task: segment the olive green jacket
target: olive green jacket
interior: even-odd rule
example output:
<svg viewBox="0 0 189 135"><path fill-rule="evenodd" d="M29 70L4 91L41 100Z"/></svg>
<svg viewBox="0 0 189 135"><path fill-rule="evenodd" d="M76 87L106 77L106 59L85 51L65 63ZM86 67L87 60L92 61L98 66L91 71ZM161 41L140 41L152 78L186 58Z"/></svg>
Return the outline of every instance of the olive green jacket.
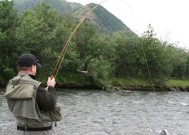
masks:
<svg viewBox="0 0 189 135"><path fill-rule="evenodd" d="M37 90L41 82L37 81L33 79L27 74L19 73L18 76L15 77L8 82L6 89L5 97L7 98L8 105L11 111L17 120L17 124L22 126L35 127L42 127L52 125L53 120L51 120L50 115L48 111L44 112L40 111L36 101L36 96Z"/></svg>

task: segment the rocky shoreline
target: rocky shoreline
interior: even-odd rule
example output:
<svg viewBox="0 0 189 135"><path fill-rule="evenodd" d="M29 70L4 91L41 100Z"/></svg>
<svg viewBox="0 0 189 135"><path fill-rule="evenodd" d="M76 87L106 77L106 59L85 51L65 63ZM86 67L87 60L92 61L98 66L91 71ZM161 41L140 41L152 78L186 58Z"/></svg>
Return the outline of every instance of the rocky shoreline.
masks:
<svg viewBox="0 0 189 135"><path fill-rule="evenodd" d="M135 91L133 90L146 91L153 91L151 90L156 91L189 91L189 87L181 86L177 86L171 87L164 85L147 86L137 85L126 85L114 84L114 85L107 89L108 90L131 90ZM103 88L93 85L82 85L80 84L70 83L68 84L61 84L60 86L60 84L56 86L58 88L63 89L67 88L65 89L95 89L104 90Z"/></svg>
<svg viewBox="0 0 189 135"><path fill-rule="evenodd" d="M151 90L158 91L189 91L189 87L177 86L173 87L161 86L112 86L112 89L117 90L115 89L120 90L134 90L149 91L153 91Z"/></svg>
<svg viewBox="0 0 189 135"><path fill-rule="evenodd" d="M124 85L116 84L116 85L109 87L111 88L105 89L108 90L128 90L135 91L133 90L142 91L153 91L151 90L156 91L189 91L189 87L179 86L170 87L166 86L159 85L151 86L134 85ZM70 84L66 83L68 84L57 84L56 87L58 91L61 91L63 89L91 89L106 90L102 88L94 85L84 85L73 83L68 83ZM6 91L5 90L5 88L0 88L0 92Z"/></svg>

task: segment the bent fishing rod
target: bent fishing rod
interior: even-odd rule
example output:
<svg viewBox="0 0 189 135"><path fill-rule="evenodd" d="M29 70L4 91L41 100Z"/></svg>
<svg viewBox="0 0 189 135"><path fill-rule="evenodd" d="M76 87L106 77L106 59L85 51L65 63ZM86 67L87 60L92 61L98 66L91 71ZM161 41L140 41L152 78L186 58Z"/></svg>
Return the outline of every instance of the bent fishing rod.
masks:
<svg viewBox="0 0 189 135"><path fill-rule="evenodd" d="M74 29L66 42L63 48L62 49L62 50L59 55L56 62L55 66L51 75L51 78L56 78L57 75L59 70L65 54L66 52L66 50L73 36L77 30L84 21L86 17L92 13L99 5L108 0L103 0L103 1L98 4L97 4L92 8L81 18L79 22Z"/></svg>
<svg viewBox="0 0 189 135"><path fill-rule="evenodd" d="M106 1L108 0L104 0L102 1L98 4L95 6L90 10L81 18L79 22L74 29L66 42L66 43L62 49L62 50L59 55L59 57L57 59L56 64L51 75L51 78L56 78L57 75L59 70L65 54L67 47L69 44L73 36L77 30L84 21L86 17L90 14L101 4ZM147 61L143 45L142 46L143 53L145 60L145 62L147 66L149 76L151 81L152 87L154 89L153 83L151 75ZM126 4L125 1L121 0L125 3L123 4ZM84 8L86 7L86 5L83 7L81 8Z"/></svg>

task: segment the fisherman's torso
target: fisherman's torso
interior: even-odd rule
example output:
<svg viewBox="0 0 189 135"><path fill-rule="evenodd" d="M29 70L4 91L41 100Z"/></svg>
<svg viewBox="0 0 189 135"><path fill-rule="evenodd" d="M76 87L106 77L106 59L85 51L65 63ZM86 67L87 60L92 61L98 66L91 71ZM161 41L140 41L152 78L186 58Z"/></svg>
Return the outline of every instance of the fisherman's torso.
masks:
<svg viewBox="0 0 189 135"><path fill-rule="evenodd" d="M5 96L7 99L8 104L11 112L12 112L15 117L17 121L17 125L21 126L36 127L42 127L52 125L52 122L49 122L49 113L40 111L38 106L37 103L36 98L37 90L41 82L35 80L30 77L29 75L25 74L17 74L19 75L10 80L6 88L6 91Z"/></svg>

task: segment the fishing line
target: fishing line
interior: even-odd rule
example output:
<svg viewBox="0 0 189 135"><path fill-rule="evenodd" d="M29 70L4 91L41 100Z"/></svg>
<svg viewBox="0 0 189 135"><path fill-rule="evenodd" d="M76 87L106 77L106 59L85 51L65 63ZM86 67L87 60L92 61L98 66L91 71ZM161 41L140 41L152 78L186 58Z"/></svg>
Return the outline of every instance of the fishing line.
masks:
<svg viewBox="0 0 189 135"><path fill-rule="evenodd" d="M145 62L145 63L147 67L148 75L149 75L150 81L153 91L155 91L154 86L152 79L151 73L149 67L147 60L146 55L143 44L141 43L142 50ZM138 27L138 22L134 13L128 4L129 3L127 3L123 0L119 0L121 1L128 7L135 19L135 21Z"/></svg>
<svg viewBox="0 0 189 135"><path fill-rule="evenodd" d="M64 58L64 57L67 47L71 40L73 36L77 30L84 21L86 17L90 14L101 4L106 1L108 0L104 0L92 8L81 18L79 22L74 29L66 42L66 43L63 48L61 52L60 53L58 58L54 69L51 76L52 77L56 78L57 75L59 71L60 67L60 65L61 65ZM151 83L153 89L154 91L154 87L150 71L146 56L144 48L144 47L141 43L143 54L147 68L148 73ZM135 16L130 7L124 0L119 0L121 1L128 7L135 19L135 21L137 24L138 26L138 21L137 21ZM85 5L85 6L78 10L79 12L82 9L87 7L87 5Z"/></svg>
<svg viewBox="0 0 189 135"><path fill-rule="evenodd" d="M92 8L81 18L79 22L74 29L66 42L66 43L62 49L62 51L61 51L56 63L56 64L52 73L51 78L55 77L53 78L56 78L57 75L60 68L60 66L63 60L67 47L71 40L73 36L77 30L84 21L86 17L94 11L98 6L108 0L103 0L103 1L98 4L97 4Z"/></svg>
<svg viewBox="0 0 189 135"><path fill-rule="evenodd" d="M135 22L137 25L138 27L138 22L136 17L133 11L127 2L123 0L120 0L121 2L127 6L131 13L134 18Z"/></svg>
<svg viewBox="0 0 189 135"><path fill-rule="evenodd" d="M152 79L151 73L149 67L147 60L146 55L143 44L141 44L144 57L147 68L149 77L150 79L153 91L155 91L154 86Z"/></svg>

